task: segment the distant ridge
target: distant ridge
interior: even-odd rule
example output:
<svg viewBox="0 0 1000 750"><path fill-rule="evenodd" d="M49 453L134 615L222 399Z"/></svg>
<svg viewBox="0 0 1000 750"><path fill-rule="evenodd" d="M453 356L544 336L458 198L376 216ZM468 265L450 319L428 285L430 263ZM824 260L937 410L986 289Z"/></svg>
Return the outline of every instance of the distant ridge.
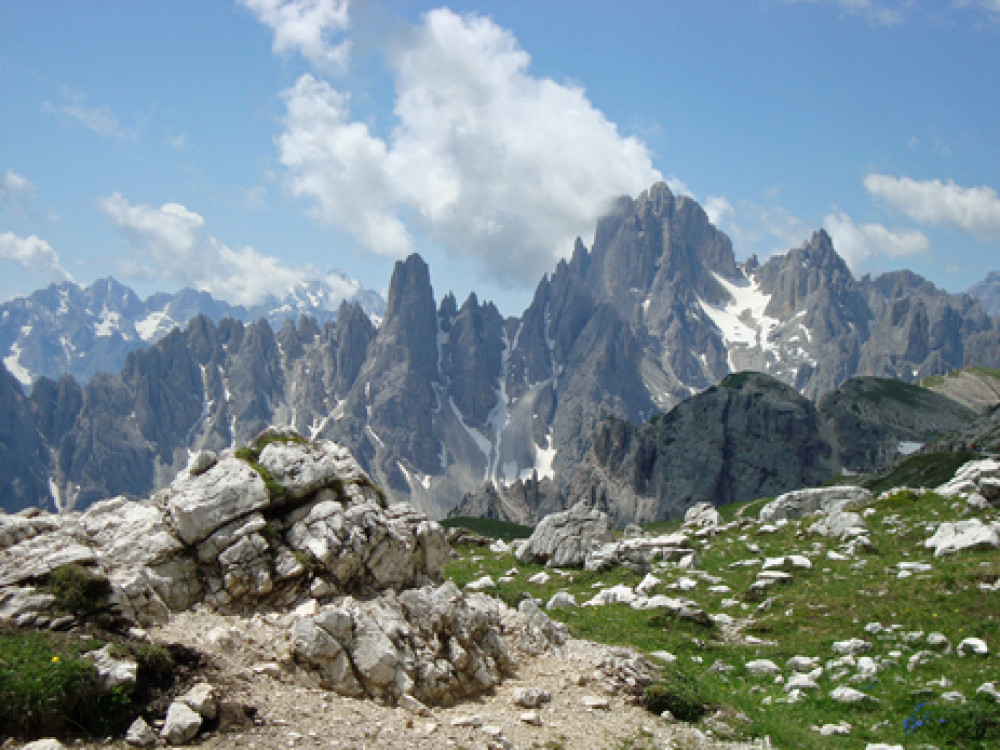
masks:
<svg viewBox="0 0 1000 750"><path fill-rule="evenodd" d="M287 319L309 314L321 323L336 319L336 311L344 297L341 289L350 291L346 301L358 302L369 316L378 319L384 312L384 301L376 292L364 288L341 272L332 274L339 281L337 290L327 279L300 285L282 298L271 297L252 307L232 305L214 298L207 292L184 288L175 293L157 293L142 301L132 289L109 277L84 288L70 281L53 284L26 297L16 298L0 305L0 356L7 368L23 385L28 386L40 376L58 379L64 372L84 384L97 372L115 373L122 368L128 353L159 341L175 327L184 328L196 315L204 315L217 322L227 317L249 322L264 318L277 330Z"/></svg>

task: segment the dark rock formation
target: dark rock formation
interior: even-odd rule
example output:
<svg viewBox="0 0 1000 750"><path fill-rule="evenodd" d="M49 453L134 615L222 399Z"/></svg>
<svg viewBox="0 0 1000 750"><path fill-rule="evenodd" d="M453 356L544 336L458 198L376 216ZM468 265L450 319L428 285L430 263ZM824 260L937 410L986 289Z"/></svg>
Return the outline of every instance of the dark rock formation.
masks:
<svg viewBox="0 0 1000 750"><path fill-rule="evenodd" d="M607 512L616 525L681 516L692 504L709 499L715 505L777 494L789 489L821 483L837 472L835 448L814 405L789 386L758 373L738 373L638 428L622 420L608 420L594 435L593 446L571 487L569 502L586 501Z"/></svg>

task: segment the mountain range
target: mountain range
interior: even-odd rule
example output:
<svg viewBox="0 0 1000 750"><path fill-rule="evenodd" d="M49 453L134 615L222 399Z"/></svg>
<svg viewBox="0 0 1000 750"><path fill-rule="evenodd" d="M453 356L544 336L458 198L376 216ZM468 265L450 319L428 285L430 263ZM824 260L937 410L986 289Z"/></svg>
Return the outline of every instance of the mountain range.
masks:
<svg viewBox="0 0 1000 750"><path fill-rule="evenodd" d="M670 423L676 410L738 371L755 371L809 407L856 375L912 381L972 365L1000 366L1000 325L971 294L951 295L907 270L856 279L821 229L800 247L759 262L737 263L728 237L713 226L699 203L658 184L634 198L621 197L598 223L590 248L578 239L571 257L540 280L531 303L521 316L504 318L495 306L472 295L461 303L450 293L435 301L428 265L416 254L396 264L380 322L358 302L342 304L334 319L303 318L280 325L200 314L150 346L129 352L117 374L39 376L27 396L10 373L0 372L0 408L10 429L0 431L0 450L19 471L1 478L0 495L4 508L50 504L76 508L110 495L146 496L184 466L190 451L244 442L270 423L291 427L311 438L332 438L346 444L392 500L408 500L433 517L440 517L484 483L516 483L550 507L570 496L604 430L617 423L640 431L647 422ZM878 438L870 461L885 461L900 441ZM831 444L822 471L845 466L845 451ZM15 362L28 370L24 346ZM88 309L104 313L96 300Z"/></svg>
<svg viewBox="0 0 1000 750"><path fill-rule="evenodd" d="M272 296L253 306L232 305L212 297L208 292L185 288L175 293L156 293L143 301L128 287L109 277L84 288L70 281L51 285L28 296L16 298L0 305L0 357L9 371L27 388L41 375L56 379L67 373L84 385L97 372L115 373L120 370L128 353L154 344L176 327L185 327L196 315L204 315L215 321L231 318L248 322L265 319L276 329L287 319L309 314L321 323L335 319L340 300L356 301L376 320L384 313L384 302L379 294L362 286L342 272L334 271L325 278L300 285L280 298Z"/></svg>

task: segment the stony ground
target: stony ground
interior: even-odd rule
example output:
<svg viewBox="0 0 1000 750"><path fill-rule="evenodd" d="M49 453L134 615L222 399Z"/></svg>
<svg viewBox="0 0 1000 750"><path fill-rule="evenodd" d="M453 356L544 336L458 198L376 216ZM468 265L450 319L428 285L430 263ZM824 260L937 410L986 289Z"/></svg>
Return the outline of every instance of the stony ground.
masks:
<svg viewBox="0 0 1000 750"><path fill-rule="evenodd" d="M151 630L148 637L157 642L179 642L198 649L211 657L207 677L221 689L224 701L256 707L256 721L195 739L196 746L209 750L238 749L273 750L289 748L415 749L460 748L635 748L744 748L765 746L722 743L686 724L666 722L617 695L608 695L594 670L608 652L607 646L573 639L556 653L521 658L517 672L490 695L449 708L430 708L428 715L418 715L401 708L387 708L371 701L350 699L304 683L287 661L287 631L276 617L258 616L248 619L196 611L175 616L168 625ZM552 701L532 711L515 704L516 693L524 688L548 691ZM86 748L126 747L123 741L90 745ZM608 707L587 707L591 701Z"/></svg>

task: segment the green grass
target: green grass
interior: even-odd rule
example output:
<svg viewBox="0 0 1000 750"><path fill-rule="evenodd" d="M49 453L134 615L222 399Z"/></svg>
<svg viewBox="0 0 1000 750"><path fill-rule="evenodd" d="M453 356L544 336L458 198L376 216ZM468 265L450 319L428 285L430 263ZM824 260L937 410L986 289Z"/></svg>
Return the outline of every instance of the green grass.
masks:
<svg viewBox="0 0 1000 750"><path fill-rule="evenodd" d="M136 683L106 690L91 662L80 657L85 653L102 647L105 642L86 635L28 630L0 629L0 736L28 739L50 736L75 737L86 736L97 737L123 733L128 725L152 698L156 689L170 684L174 676L174 660L169 651L161 646L127 641L113 643L112 652L117 658L130 657L138 663L138 678Z"/></svg>
<svg viewBox="0 0 1000 750"><path fill-rule="evenodd" d="M484 536L509 542L515 539L524 539L530 536L533 528L495 519L467 517L453 517L444 519L440 523L445 529L464 528Z"/></svg>
<svg viewBox="0 0 1000 750"><path fill-rule="evenodd" d="M935 487L949 481L963 464L977 457L974 453L967 451L919 454L911 455L897 462L886 472L861 478L861 484L876 494L898 487Z"/></svg>
<svg viewBox="0 0 1000 750"><path fill-rule="evenodd" d="M567 624L573 636L614 644L629 645L646 652L665 650L678 657L653 693L657 700L683 700L731 716L745 715L749 722L727 721L743 738L769 736L776 747L855 750L871 742L956 748L997 748L1000 707L975 699L976 689L985 682L1000 679L996 654L1000 647L1000 593L979 588L1000 579L1000 554L997 550L969 551L937 559L923 545L940 522L961 519L964 502L921 491L899 491L871 504L866 523L874 550L845 561L827 559L826 552L839 549L839 541L808 534L811 518L794 521L774 533L758 535L753 519L766 499L719 508L724 518L738 523L720 535L695 542L702 561L699 569L720 579L731 591L712 594L703 580L690 592L669 589L680 577L697 577L666 563L655 565L654 572L663 582L652 592L693 599L707 612L751 620L736 639L722 627L706 627L656 612L617 605L554 610L549 615ZM465 547L446 565L446 574L461 586L484 575L511 576L492 592L512 605L529 595L546 602L557 590L566 590L582 603L600 589L620 583L635 586L641 577L623 569L602 573L548 570L550 581L537 586L526 579L544 567L520 564L510 555L496 555L481 548ZM801 702L785 706L783 684L748 674L743 665L756 658L769 658L781 667L794 655L817 656L823 666L836 657L831 643L851 638L867 639L885 669L866 682L850 683L854 670L840 676L828 668L818 680L820 690L807 692ZM783 556L792 553L805 554L813 563L811 570L792 570L794 583L769 590L770 607L762 612L745 595L759 567L731 566L746 559ZM994 654L985 659L958 656L953 652L909 670L907 660L925 646L926 633L942 632L954 646L968 635L984 639ZM906 483L934 486L937 477L951 478L956 456L912 461L895 475L923 479ZM852 706L835 703L828 695L837 685L850 685L873 696L879 702ZM821 737L812 727L844 720L853 726L848 737ZM899 579L897 564L904 561L930 563L932 569ZM939 697L947 690L960 691L969 701L962 707L948 706ZM944 723L915 726L930 704ZM679 530L680 522L663 522L645 527L651 534ZM887 630L876 635L865 631L866 624L878 622ZM907 643L903 634L923 630L922 639ZM949 688L927 685L943 676L951 681ZM717 661L734 668L729 672L709 669ZM987 522L1000 519L995 509L982 515Z"/></svg>

